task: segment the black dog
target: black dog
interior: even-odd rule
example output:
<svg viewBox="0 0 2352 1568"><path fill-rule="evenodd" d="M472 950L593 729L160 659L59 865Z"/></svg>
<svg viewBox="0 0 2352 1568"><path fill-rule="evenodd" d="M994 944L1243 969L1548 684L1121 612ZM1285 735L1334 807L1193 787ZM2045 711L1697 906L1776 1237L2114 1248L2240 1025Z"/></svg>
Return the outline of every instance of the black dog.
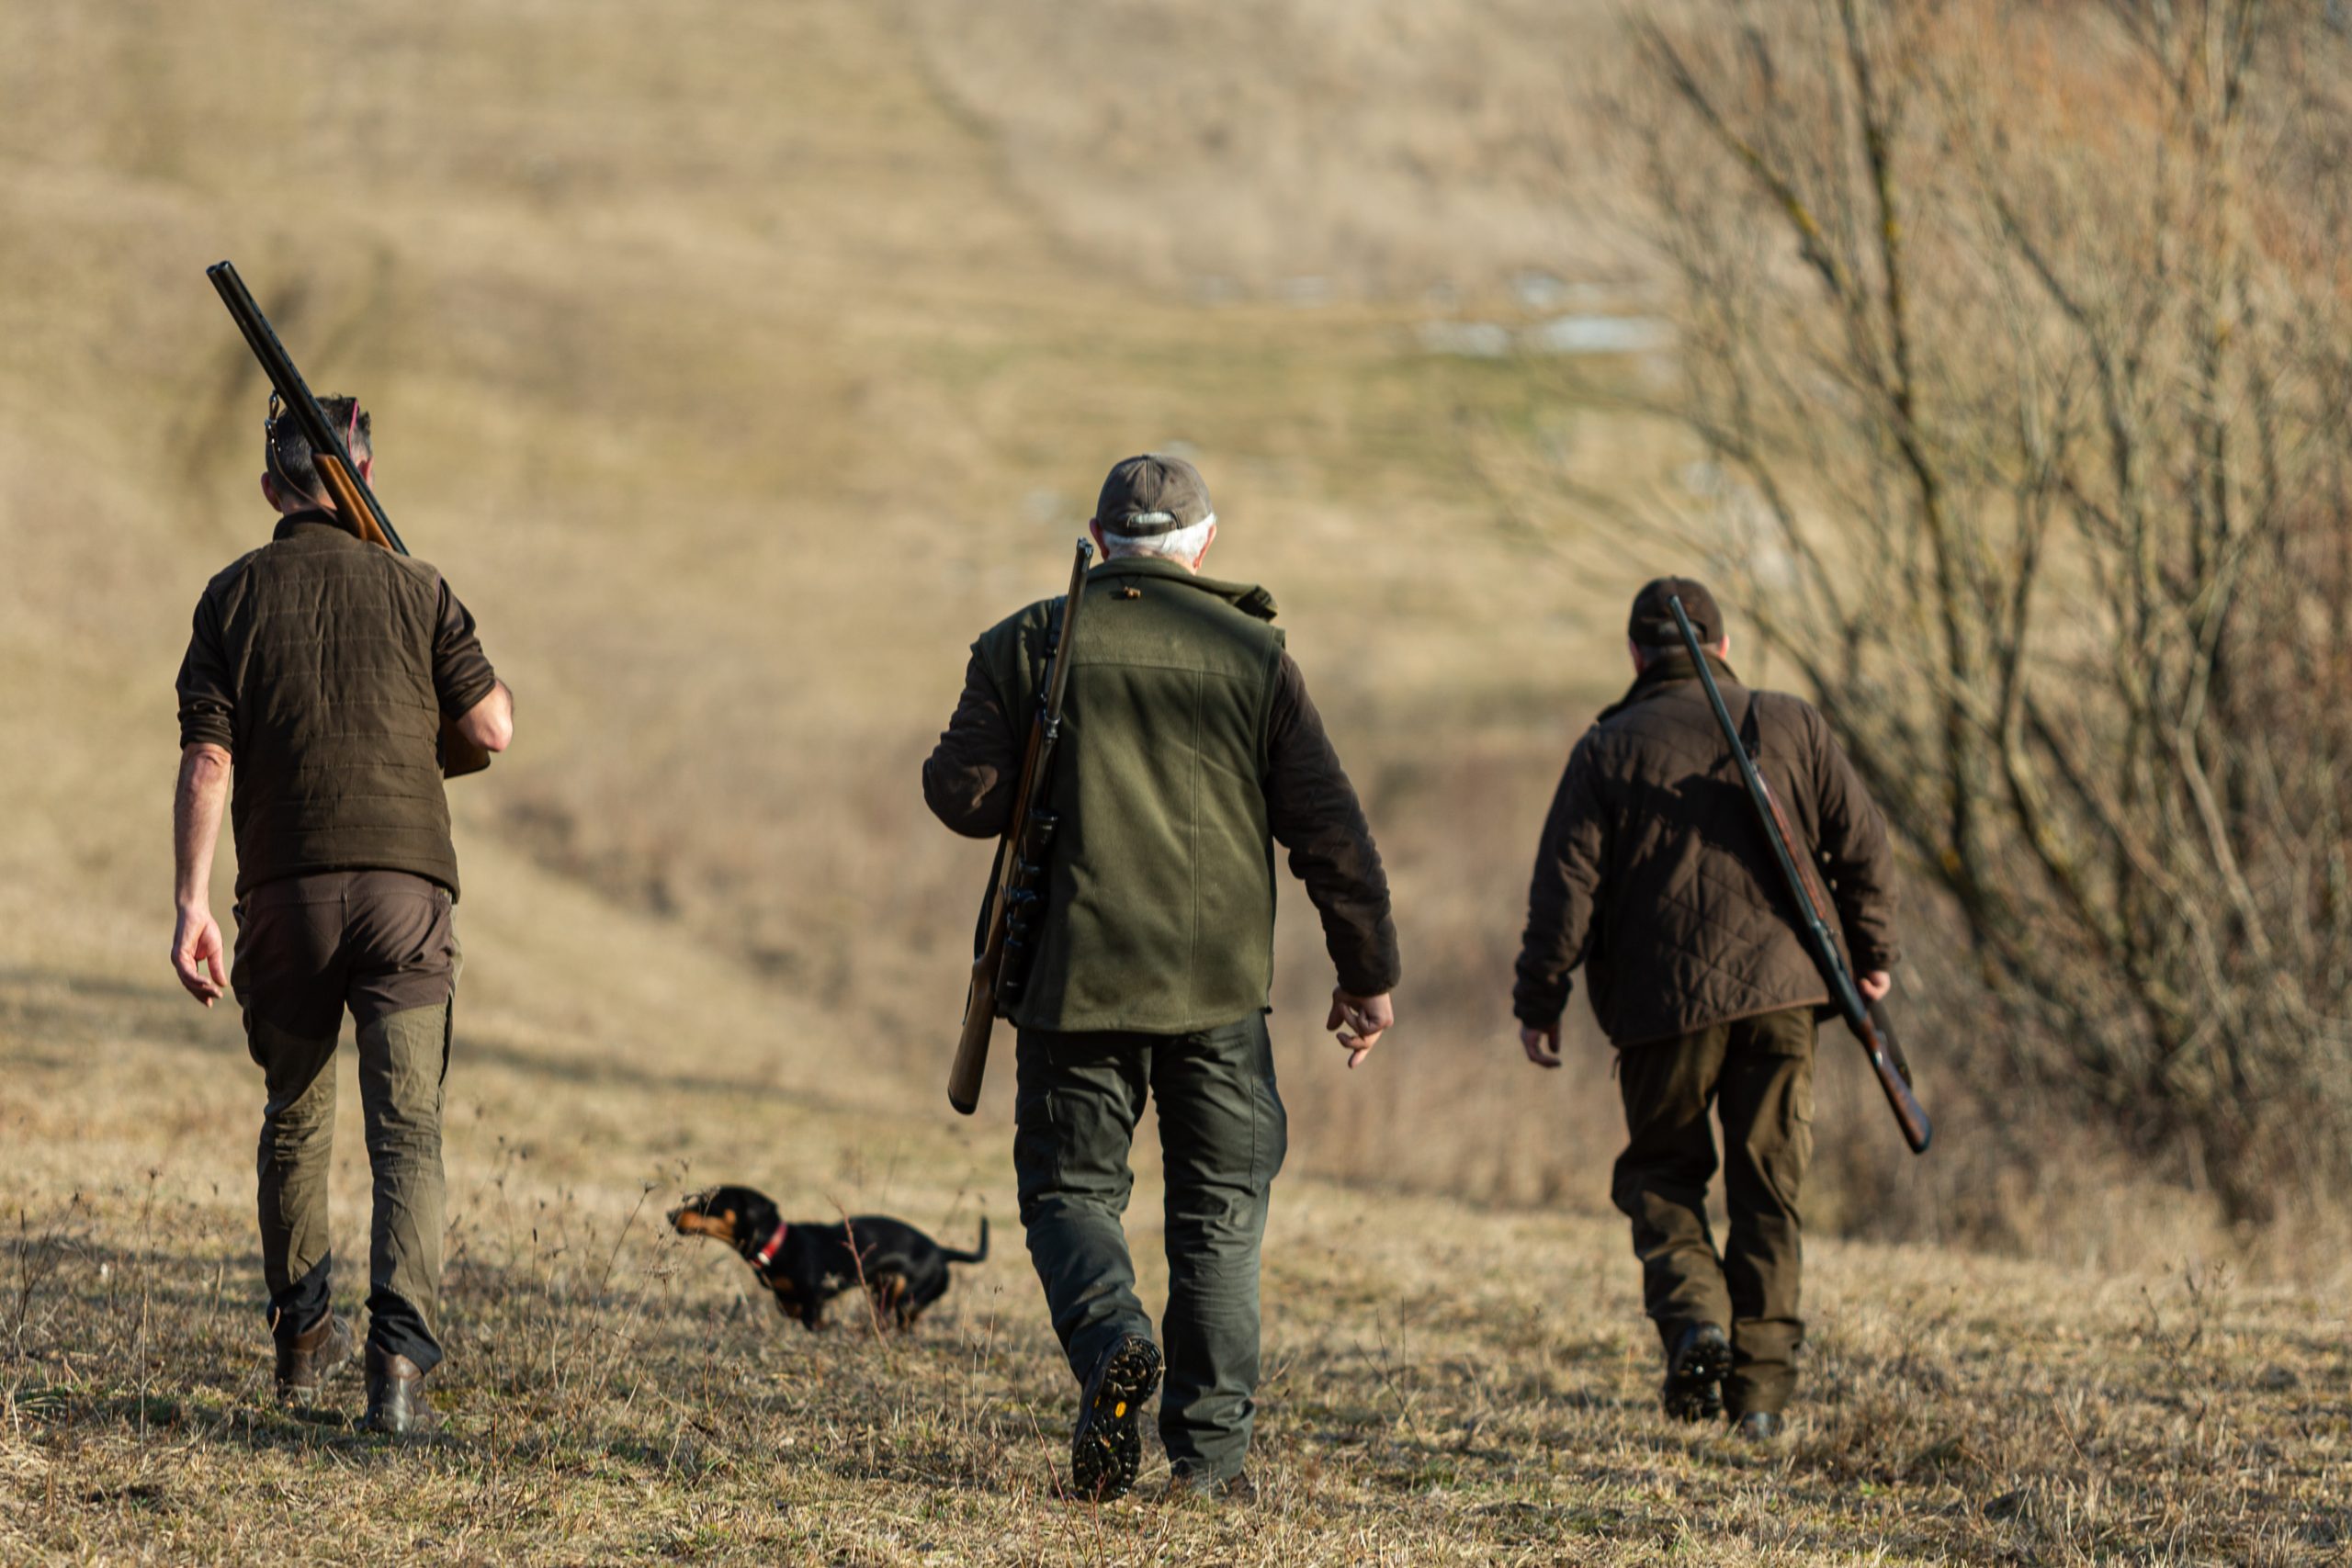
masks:
<svg viewBox="0 0 2352 1568"><path fill-rule="evenodd" d="M968 1252L948 1250L910 1224L886 1216L858 1216L844 1222L786 1223L768 1197L745 1186L720 1186L691 1198L668 1216L680 1234L711 1236L728 1244L750 1263L786 1316L797 1316L811 1332L820 1327L824 1306L832 1297L864 1283L877 1319L907 1330L949 1287L949 1263L980 1263L988 1256L989 1230L986 1219L980 1220L978 1248Z"/></svg>

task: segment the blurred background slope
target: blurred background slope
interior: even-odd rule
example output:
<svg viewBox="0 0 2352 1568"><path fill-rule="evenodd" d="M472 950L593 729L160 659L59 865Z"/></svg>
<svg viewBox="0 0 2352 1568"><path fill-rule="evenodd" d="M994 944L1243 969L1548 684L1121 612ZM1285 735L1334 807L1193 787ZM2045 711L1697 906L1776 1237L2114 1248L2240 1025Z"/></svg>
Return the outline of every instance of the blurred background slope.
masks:
<svg viewBox="0 0 2352 1568"><path fill-rule="evenodd" d="M468 874L463 1044L654 1068L723 1055L761 1085L814 1087L944 1119L941 1087L987 847L950 839L922 809L916 769L952 705L970 637L1057 582L1102 471L1129 451L1179 444L1203 464L1227 526L1212 570L1269 584L1392 864L1407 969L1399 1032L1370 1072L1343 1076L1317 1029L1329 976L1305 899L1286 889L1276 1021L1302 1167L1481 1199L1604 1206L1616 1095L1580 1000L1574 1072L1539 1079L1520 1063L1507 998L1533 840L1567 745L1624 681L1620 607L1645 576L1698 564L1671 536L1613 522L1612 497L1677 493L1698 451L1641 406L1672 374L1657 298L1611 181L1612 13L1599 5L991 6L499 4L91 6L19 0L0 22L0 675L16 743L1 757L0 905L8 1051L60 1050L58 1031L191 1030L238 1073L233 1020L179 1016L166 969L174 672L203 579L268 534L254 455L266 388L200 275L233 257L318 389L358 393L376 416L379 491L408 539L466 595L518 698L523 743L490 774L451 789ZM1915 1027L1952 1155L1909 1166L1843 1048L1827 1048L1823 1224L2081 1247L2036 1195L2086 1178L2012 1169L1983 1141L1924 1021ZM1581 504L1530 517L1528 474L1565 476ZM976 1134L994 1141L1008 1114L1007 1063Z"/></svg>

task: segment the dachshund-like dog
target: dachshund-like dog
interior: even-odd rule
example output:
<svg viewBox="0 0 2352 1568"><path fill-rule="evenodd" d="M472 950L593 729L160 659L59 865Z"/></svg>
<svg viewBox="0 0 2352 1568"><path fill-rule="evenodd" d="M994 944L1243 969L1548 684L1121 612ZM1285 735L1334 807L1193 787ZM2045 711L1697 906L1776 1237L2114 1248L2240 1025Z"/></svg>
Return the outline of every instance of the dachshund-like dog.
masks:
<svg viewBox="0 0 2352 1568"><path fill-rule="evenodd" d="M786 1222L768 1197L748 1187L727 1185L693 1196L668 1216L679 1234L713 1237L729 1246L750 1264L786 1317L796 1317L811 1332L820 1328L825 1306L833 1297L864 1283L878 1322L909 1330L950 1285L950 1263L977 1264L988 1257L989 1227L980 1220L978 1247L969 1252L946 1249L910 1224L885 1216L857 1216L845 1221Z"/></svg>

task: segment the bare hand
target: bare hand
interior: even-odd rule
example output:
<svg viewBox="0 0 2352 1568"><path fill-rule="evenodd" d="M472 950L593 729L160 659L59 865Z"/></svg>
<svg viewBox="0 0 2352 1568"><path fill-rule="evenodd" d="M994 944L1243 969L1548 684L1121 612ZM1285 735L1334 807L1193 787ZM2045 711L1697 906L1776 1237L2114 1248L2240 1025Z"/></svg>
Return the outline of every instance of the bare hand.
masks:
<svg viewBox="0 0 2352 1568"><path fill-rule="evenodd" d="M222 934L208 908L180 908L170 957L180 982L195 998L209 1009L224 992L226 983Z"/></svg>
<svg viewBox="0 0 2352 1568"><path fill-rule="evenodd" d="M1361 998L1335 987L1332 1006L1325 1027L1337 1032L1339 1043L1349 1052L1348 1068L1353 1069L1368 1056L1382 1036L1394 1023L1393 1005L1387 994Z"/></svg>
<svg viewBox="0 0 2352 1568"><path fill-rule="evenodd" d="M1560 1028L1556 1023L1547 1029L1541 1030L1522 1024L1520 1034L1523 1051L1531 1062L1541 1067L1555 1069L1563 1065L1560 1050Z"/></svg>
<svg viewBox="0 0 2352 1568"><path fill-rule="evenodd" d="M1891 992L1892 983L1890 973L1883 971L1875 971L1860 977L1858 986L1865 1001L1874 1003L1882 1000Z"/></svg>

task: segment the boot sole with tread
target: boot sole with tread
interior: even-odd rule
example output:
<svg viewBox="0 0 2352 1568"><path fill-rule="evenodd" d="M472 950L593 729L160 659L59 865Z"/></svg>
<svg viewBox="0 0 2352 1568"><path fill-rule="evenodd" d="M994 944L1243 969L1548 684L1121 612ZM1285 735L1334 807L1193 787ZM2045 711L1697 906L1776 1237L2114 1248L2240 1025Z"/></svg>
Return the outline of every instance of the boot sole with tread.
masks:
<svg viewBox="0 0 2352 1568"><path fill-rule="evenodd" d="M1114 1348L1095 1383L1091 1404L1082 1411L1071 1442L1072 1487L1080 1498L1102 1503L1125 1495L1134 1484L1141 1461L1140 1419L1143 1406L1157 1389L1162 1367L1161 1352L1149 1340L1132 1336Z"/></svg>

